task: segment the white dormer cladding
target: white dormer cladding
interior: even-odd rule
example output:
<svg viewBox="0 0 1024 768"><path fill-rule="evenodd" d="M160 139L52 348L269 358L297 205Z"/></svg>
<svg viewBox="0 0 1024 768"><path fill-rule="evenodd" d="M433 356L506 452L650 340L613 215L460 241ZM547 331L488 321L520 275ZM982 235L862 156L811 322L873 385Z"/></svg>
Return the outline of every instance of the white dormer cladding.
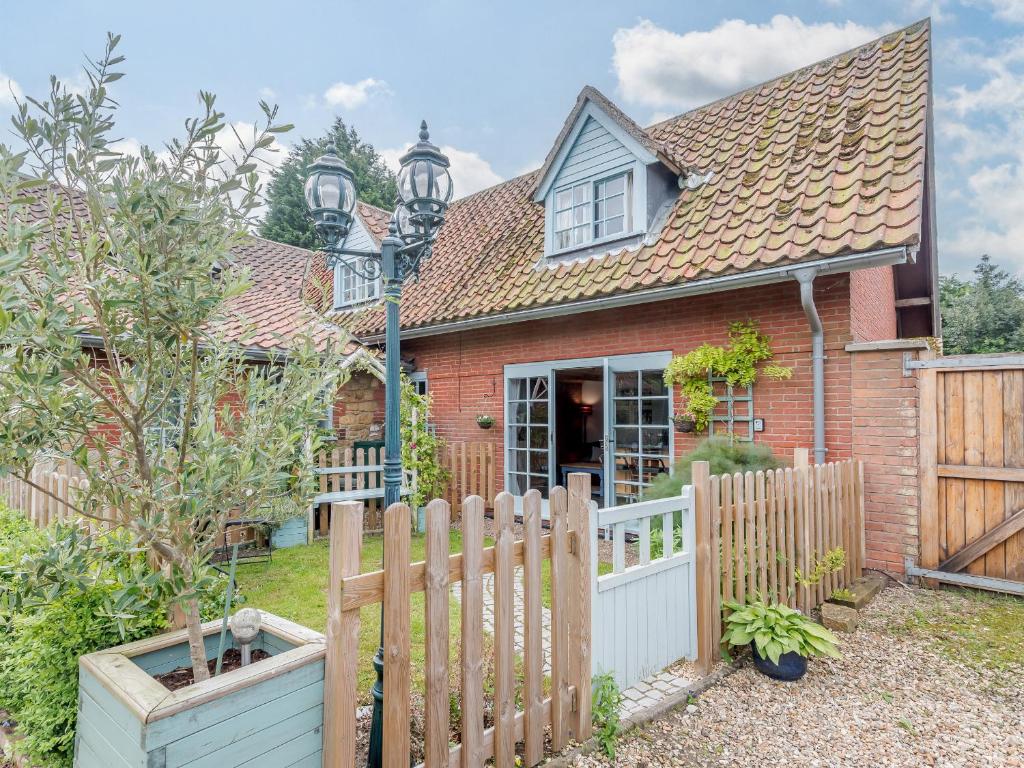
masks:
<svg viewBox="0 0 1024 768"><path fill-rule="evenodd" d="M597 103L588 99L577 113L571 128L562 141L538 185L534 199L545 204L545 256L557 258L563 255L577 257L605 253L614 248L636 246L650 232L666 202L678 195L677 175L662 164L658 157L626 130Z"/></svg>
<svg viewBox="0 0 1024 768"><path fill-rule="evenodd" d="M334 309L340 309L377 301L381 295L381 279L369 281L340 262L334 269ZM357 212L354 217L344 245L346 249L370 251L379 250L379 244L372 238Z"/></svg>

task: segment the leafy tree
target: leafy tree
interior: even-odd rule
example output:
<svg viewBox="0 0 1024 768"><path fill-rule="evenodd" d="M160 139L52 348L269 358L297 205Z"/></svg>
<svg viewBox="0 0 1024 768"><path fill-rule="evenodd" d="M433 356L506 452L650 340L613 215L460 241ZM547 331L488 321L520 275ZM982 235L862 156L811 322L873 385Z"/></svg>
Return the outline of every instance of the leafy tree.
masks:
<svg viewBox="0 0 1024 768"><path fill-rule="evenodd" d="M308 166L332 144L353 173L360 201L388 210L392 209L397 193L396 178L372 145L363 141L353 127L348 127L339 116L324 136L314 140L304 139L290 150L288 157L273 173L267 196L267 213L260 227L260 234L267 239L306 248L318 248L318 240L306 207L304 188Z"/></svg>
<svg viewBox="0 0 1024 768"><path fill-rule="evenodd" d="M53 77L49 97L20 104L13 123L27 150L18 154L0 144L0 413L0 468L28 481L32 463L42 454L74 460L84 472L89 487L70 499L76 512L130 536L133 545L146 552L153 571L138 578L160 585L185 614L195 680L208 678L199 603L214 581L208 563L223 523L232 511L278 519L299 514L312 488L311 455L318 447L315 426L322 414L321 393L336 383L337 356L300 336L289 348L287 357L258 368L218 331L228 316L230 302L248 287L246 271L232 266L231 250L246 239L248 220L260 197L256 162L285 126L276 125L276 110L261 102L264 120L250 137L234 137L243 147L231 157L217 142L229 130L212 94L201 93L201 114L186 121L184 137L168 142L160 153L144 146L138 156L119 154L110 145L117 107L107 88L122 75L113 69L124 60L114 54L119 37L110 36L104 56L87 64L89 87L84 95L71 94Z"/></svg>
<svg viewBox="0 0 1024 768"><path fill-rule="evenodd" d="M940 301L943 324L943 347L946 354L991 353L1024 351L1024 283L993 263L988 255L983 255L974 270L974 280L963 281L955 276L943 276L940 281Z"/></svg>

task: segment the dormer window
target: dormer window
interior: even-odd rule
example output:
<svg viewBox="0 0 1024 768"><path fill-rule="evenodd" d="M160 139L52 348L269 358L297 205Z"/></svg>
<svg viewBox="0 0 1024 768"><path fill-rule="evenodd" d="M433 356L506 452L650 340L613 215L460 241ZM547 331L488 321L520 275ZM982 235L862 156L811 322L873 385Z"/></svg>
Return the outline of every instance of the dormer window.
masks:
<svg viewBox="0 0 1024 768"><path fill-rule="evenodd" d="M369 280L343 264L337 266L335 308L348 307L376 301L380 296L381 279Z"/></svg>
<svg viewBox="0 0 1024 768"><path fill-rule="evenodd" d="M624 172L596 181L588 181L555 190L554 215L555 224L554 245L556 251L571 249L627 233L631 230L630 216L632 209L632 172Z"/></svg>

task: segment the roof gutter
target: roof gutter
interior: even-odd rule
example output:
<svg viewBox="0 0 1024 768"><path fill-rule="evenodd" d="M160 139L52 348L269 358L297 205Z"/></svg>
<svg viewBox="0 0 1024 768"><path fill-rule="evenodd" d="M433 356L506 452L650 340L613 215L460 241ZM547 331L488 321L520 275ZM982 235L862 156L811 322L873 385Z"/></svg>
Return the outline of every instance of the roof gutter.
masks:
<svg viewBox="0 0 1024 768"><path fill-rule="evenodd" d="M287 360L287 350L267 350L263 348L253 347L242 347L243 357L247 360L255 362L268 362L272 361L280 363ZM77 335L78 340L83 347L93 349L103 349L103 343L102 338L93 334L82 333ZM201 345L201 349L206 348L206 345Z"/></svg>
<svg viewBox="0 0 1024 768"><path fill-rule="evenodd" d="M853 255L820 259L815 261L711 278L681 285L674 285L562 304L551 305L449 322L423 327L403 328L400 335L404 339L418 338L527 321L713 293L780 282L794 278L800 270L814 269L818 275L847 272L874 267L907 263L914 259L908 246L898 246ZM384 343L384 333L374 333L359 338L366 343Z"/></svg>

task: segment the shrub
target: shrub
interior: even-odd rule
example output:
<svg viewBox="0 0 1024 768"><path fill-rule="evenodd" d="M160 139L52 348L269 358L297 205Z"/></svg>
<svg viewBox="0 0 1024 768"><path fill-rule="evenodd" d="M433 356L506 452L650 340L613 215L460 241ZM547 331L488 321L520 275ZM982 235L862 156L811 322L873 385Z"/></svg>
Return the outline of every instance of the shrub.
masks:
<svg viewBox="0 0 1024 768"><path fill-rule="evenodd" d="M61 525L39 532L21 514L0 507L0 687L0 704L18 724L18 748L37 766L64 768L72 763L78 695L78 658L82 655L153 635L167 628L172 595L161 578L146 579L146 558L122 533L91 537L73 526ZM200 597L204 615L212 619L223 609L224 580L211 575L208 590Z"/></svg>
<svg viewBox="0 0 1024 768"><path fill-rule="evenodd" d="M802 615L799 611L777 603L767 604L759 599L745 604L726 602L725 606L730 612L726 619L722 641L731 647L744 647L753 642L760 656L777 664L782 654L793 651L804 658L818 654L840 659L836 646L836 638L826 628Z"/></svg>
<svg viewBox="0 0 1024 768"><path fill-rule="evenodd" d="M675 466L671 475L661 475L644 492L645 499L667 498L680 495L683 486L692 482L691 464L696 461L709 461L711 475L763 470L779 468L780 464L767 445L748 442L741 442L725 437L711 437L701 442L694 450L682 457Z"/></svg>

